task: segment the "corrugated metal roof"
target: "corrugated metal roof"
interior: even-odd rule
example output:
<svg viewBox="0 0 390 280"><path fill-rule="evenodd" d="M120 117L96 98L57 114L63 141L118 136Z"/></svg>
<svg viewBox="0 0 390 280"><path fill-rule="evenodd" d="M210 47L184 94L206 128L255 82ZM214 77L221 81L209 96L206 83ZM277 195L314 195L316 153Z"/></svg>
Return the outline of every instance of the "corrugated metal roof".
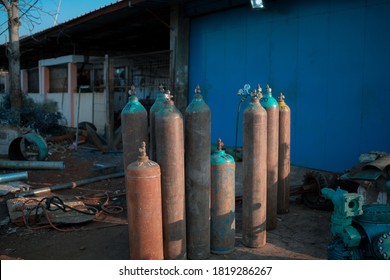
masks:
<svg viewBox="0 0 390 280"><path fill-rule="evenodd" d="M156 51L169 50L170 22L171 5L181 3L185 15L191 17L231 8L241 5L249 5L249 1L244 0L139 0L122 0L107 5L69 20L65 22L23 38L20 40L22 69L37 65L37 60L72 54L80 54L89 56L116 55L124 55ZM5 44L0 49L0 67L8 68L8 61L5 55Z"/></svg>

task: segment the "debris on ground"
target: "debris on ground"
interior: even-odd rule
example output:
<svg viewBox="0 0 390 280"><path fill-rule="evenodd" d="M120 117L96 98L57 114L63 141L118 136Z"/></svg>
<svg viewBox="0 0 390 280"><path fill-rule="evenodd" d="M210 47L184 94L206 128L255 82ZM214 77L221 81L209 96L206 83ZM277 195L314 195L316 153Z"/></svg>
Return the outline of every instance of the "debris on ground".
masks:
<svg viewBox="0 0 390 280"><path fill-rule="evenodd" d="M376 151L363 154L359 157L359 163L354 166L340 177L341 187L351 192L355 192L361 194L364 200L364 204L388 204L390 200L390 155L385 152Z"/></svg>
<svg viewBox="0 0 390 280"><path fill-rule="evenodd" d="M14 181L10 182L0 183L0 196L4 196L10 193L13 194L30 190L31 188L31 186L25 183L18 181Z"/></svg>
<svg viewBox="0 0 390 280"><path fill-rule="evenodd" d="M57 229L57 225L82 223L93 220L97 211L98 210L89 208L82 202L73 198L72 196L52 196L48 197L42 197L28 198L20 197L7 200L7 205L11 222L17 225L24 225L32 229L36 229L47 228L47 224L56 229Z"/></svg>

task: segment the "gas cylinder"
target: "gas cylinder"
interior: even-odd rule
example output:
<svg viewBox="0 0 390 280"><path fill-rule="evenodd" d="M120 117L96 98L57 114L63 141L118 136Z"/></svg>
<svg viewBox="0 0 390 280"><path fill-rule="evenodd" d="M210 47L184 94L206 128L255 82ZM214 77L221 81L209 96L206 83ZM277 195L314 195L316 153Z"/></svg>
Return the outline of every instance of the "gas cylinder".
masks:
<svg viewBox="0 0 390 280"><path fill-rule="evenodd" d="M279 108L278 103L272 95L272 90L267 84L266 91L263 96L260 100L260 104L266 109L267 113L267 221L266 225L268 230L276 229L277 224L277 201L278 179L278 158L279 136Z"/></svg>
<svg viewBox="0 0 390 280"><path fill-rule="evenodd" d="M248 247L263 247L266 243L267 190L267 112L260 104L259 100L262 96L260 85L258 91L255 90L252 94L252 98L250 102L243 112L243 197L242 201L243 205L242 229L243 233L243 244Z"/></svg>
<svg viewBox="0 0 390 280"><path fill-rule="evenodd" d="M164 101L165 103L166 97L165 91L163 85L159 85L159 92L155 101L151 107L149 111L149 122L150 136L149 153L150 157L152 160L156 160L156 147L155 126L155 113L160 110L163 106Z"/></svg>
<svg viewBox="0 0 390 280"><path fill-rule="evenodd" d="M122 140L123 146L123 158L124 170L126 170L127 166L138 159L138 149L145 140L146 144L148 141L148 117L147 112L143 105L139 101L136 95L135 88L136 87L132 86L130 91L130 95L128 103L126 104L121 113Z"/></svg>
<svg viewBox="0 0 390 280"><path fill-rule="evenodd" d="M156 112L155 119L156 143L156 161L160 166L162 175L161 176L163 220L164 252L164 258L170 260L187 259L186 242L186 225L185 202L185 179L184 175L185 171L184 160L184 137L183 118L181 113L175 106L169 91L167 91L168 99L165 101L162 109Z"/></svg>
<svg viewBox="0 0 390 280"><path fill-rule="evenodd" d="M277 212L280 214L284 214L289 212L290 185L290 135L291 115L289 106L285 103L284 99L285 99L284 95L281 92L278 99L279 109L279 143L278 176L278 193Z"/></svg>
<svg viewBox="0 0 390 280"><path fill-rule="evenodd" d="M187 255L188 259L207 259L210 255L210 157L211 141L210 137L211 131L211 113L201 94L199 84L195 90L195 94L193 99L186 109L185 114L185 182L187 234Z"/></svg>
<svg viewBox="0 0 390 280"><path fill-rule="evenodd" d="M150 160L146 154L146 145L143 141L142 146L139 150L139 155L138 160L128 165L126 172L127 198L129 227L129 237L130 259L137 260L160 260L164 259L163 252L163 238L162 215L161 184L161 176L160 167L157 163Z"/></svg>
<svg viewBox="0 0 390 280"><path fill-rule="evenodd" d="M220 138L218 141L217 150L211 154L211 234L210 247L213 254L226 254L233 251L235 242L235 163L234 158L223 150L223 143Z"/></svg>

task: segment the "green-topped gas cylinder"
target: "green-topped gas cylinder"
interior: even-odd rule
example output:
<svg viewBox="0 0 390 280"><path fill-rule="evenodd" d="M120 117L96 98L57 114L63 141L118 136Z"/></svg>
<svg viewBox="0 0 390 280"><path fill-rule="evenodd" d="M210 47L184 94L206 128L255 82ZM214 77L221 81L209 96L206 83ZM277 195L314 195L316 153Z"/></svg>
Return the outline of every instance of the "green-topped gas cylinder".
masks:
<svg viewBox="0 0 390 280"><path fill-rule="evenodd" d="M159 92L154 102L149 111L149 116L150 136L149 155L151 160L156 160L156 138L155 133L156 135L155 128L155 114L163 107L164 103L167 99L167 95L165 92L164 86L161 84L159 87Z"/></svg>
<svg viewBox="0 0 390 280"><path fill-rule="evenodd" d="M278 101L272 96L272 87L271 89L269 85L266 86L266 90L263 94L262 92L262 96L260 99L260 103L263 107L267 109L267 108L274 107L279 107Z"/></svg>
<svg viewBox="0 0 390 280"><path fill-rule="evenodd" d="M271 230L276 228L277 224L277 202L278 180L279 137L279 106L277 101L272 95L272 90L267 84L266 90L260 100L260 104L266 109L267 113L267 183L267 230Z"/></svg>
<svg viewBox="0 0 390 280"><path fill-rule="evenodd" d="M132 86L130 91L130 95L128 103L126 104L121 113L122 140L123 146L123 156L124 170L126 170L127 166L138 159L138 150L143 142L148 143L148 117L147 112L145 108L139 101L136 95L135 88L136 87Z"/></svg>
<svg viewBox="0 0 390 280"><path fill-rule="evenodd" d="M210 171L211 125L211 112L208 105L205 102L201 94L200 86L198 85L195 90L195 94L192 100L186 109L185 114L185 185L186 207L187 229L187 255L188 259L207 259L210 255Z"/></svg>
<svg viewBox="0 0 390 280"><path fill-rule="evenodd" d="M235 163L234 158L223 150L223 144L220 138L218 142L217 150L211 154L211 245L211 252L215 254L226 254L233 251L235 242Z"/></svg>
<svg viewBox="0 0 390 280"><path fill-rule="evenodd" d="M267 114L265 109L260 105L259 100L261 97L261 89L259 85L258 90L253 91L251 101L244 110L243 115L243 187L242 234L243 244L247 247L263 247L266 243L266 219L267 185Z"/></svg>

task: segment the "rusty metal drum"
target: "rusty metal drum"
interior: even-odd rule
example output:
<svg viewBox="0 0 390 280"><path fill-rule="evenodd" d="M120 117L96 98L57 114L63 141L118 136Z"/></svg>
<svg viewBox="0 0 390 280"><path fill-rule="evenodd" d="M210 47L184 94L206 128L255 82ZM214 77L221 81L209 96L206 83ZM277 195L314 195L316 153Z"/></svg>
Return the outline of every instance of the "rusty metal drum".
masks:
<svg viewBox="0 0 390 280"><path fill-rule="evenodd" d="M128 212L130 259L137 260L160 260L164 259L163 250L163 237L162 214L161 185L161 175L160 166L155 162L150 160L146 154L146 145L144 141L141 149L139 149L140 153L138 160L128 165L126 172L127 198Z"/></svg>
<svg viewBox="0 0 390 280"><path fill-rule="evenodd" d="M267 207L267 115L267 111L259 104L259 98L261 98L261 88L259 87L258 91L254 91L251 101L245 109L243 113L243 196L242 200L243 206L242 229L243 233L243 244L247 247L263 247L266 243L266 229Z"/></svg>
<svg viewBox="0 0 390 280"><path fill-rule="evenodd" d="M211 154L211 227L210 225L211 232L210 249L213 254L226 254L230 253L234 250L235 240L235 163L234 158L223 150L223 144L220 138L218 141L218 149Z"/></svg>

